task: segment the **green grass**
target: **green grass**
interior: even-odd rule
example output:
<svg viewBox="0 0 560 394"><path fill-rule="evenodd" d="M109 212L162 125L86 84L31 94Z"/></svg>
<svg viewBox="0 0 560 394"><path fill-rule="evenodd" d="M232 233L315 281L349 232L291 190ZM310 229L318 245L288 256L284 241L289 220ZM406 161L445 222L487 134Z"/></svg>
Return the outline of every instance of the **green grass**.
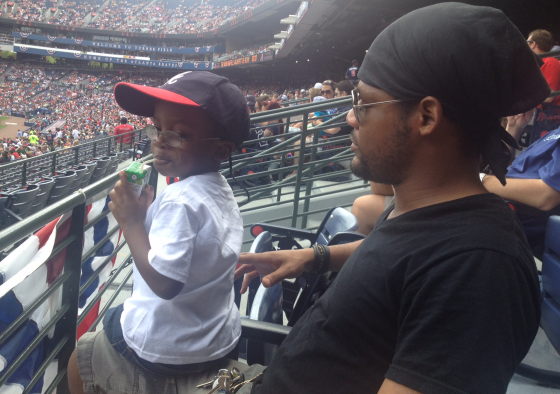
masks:
<svg viewBox="0 0 560 394"><path fill-rule="evenodd" d="M0 116L0 122L2 122L9 119L9 117L5 116ZM0 124L0 129L7 127L7 125L4 125Z"/></svg>

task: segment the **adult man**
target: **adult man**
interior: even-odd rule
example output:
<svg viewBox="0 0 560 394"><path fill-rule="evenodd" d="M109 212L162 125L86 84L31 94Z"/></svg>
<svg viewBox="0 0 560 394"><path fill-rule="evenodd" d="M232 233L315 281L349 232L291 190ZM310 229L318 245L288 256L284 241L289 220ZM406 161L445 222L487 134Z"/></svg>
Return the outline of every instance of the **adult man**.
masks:
<svg viewBox="0 0 560 394"><path fill-rule="evenodd" d="M37 145L37 144L39 140L39 139L35 134L31 134L29 137L29 141L31 145Z"/></svg>
<svg viewBox="0 0 560 394"><path fill-rule="evenodd" d="M46 136L46 141L49 146L51 149L52 151L54 148L54 144L53 146L54 140L54 135L53 131L48 130Z"/></svg>
<svg viewBox="0 0 560 394"><path fill-rule="evenodd" d="M256 101L255 108L257 113L265 110L266 109L262 107L267 105L270 101L270 97L267 95L262 95L257 98L256 97Z"/></svg>
<svg viewBox="0 0 560 394"><path fill-rule="evenodd" d="M129 125L126 117L122 117L121 120L121 124L115 128L114 133L115 136L126 133L128 133L134 130L133 126ZM125 147L129 147L131 143L131 136L129 133L128 135L120 137L119 136L116 140L118 145L118 149L120 152L121 146ZM122 143L121 145L121 141L122 139Z"/></svg>
<svg viewBox="0 0 560 394"><path fill-rule="evenodd" d="M348 68L345 75L346 80L349 80L353 85L357 86L359 81L358 76L359 69L360 64L358 60L353 60L352 63L352 67Z"/></svg>
<svg viewBox="0 0 560 394"><path fill-rule="evenodd" d="M80 134L79 130L75 128L75 129L72 130L72 137L76 140L78 140L80 135Z"/></svg>
<svg viewBox="0 0 560 394"><path fill-rule="evenodd" d="M20 131L18 128L17 137L22 137L22 134L21 129Z"/></svg>
<svg viewBox="0 0 560 394"><path fill-rule="evenodd" d="M540 29L532 32L529 36L527 42L534 53L539 54L550 52L555 44L551 33L545 30ZM544 63L541 67L541 70L549 85L553 91L560 91L560 61L553 57L543 58ZM560 97L549 98L544 101L547 103L551 103L555 105L560 105Z"/></svg>
<svg viewBox="0 0 560 394"><path fill-rule="evenodd" d="M336 86L334 92L335 92L334 97L339 97L350 96L352 91L354 87L351 82L344 80L346 81L340 81ZM339 136L349 134L352 130L352 126L343 126L324 130L323 131L330 136ZM333 115L346 112L353 108L351 105L337 108L328 111L329 114ZM324 123L325 119L317 119L312 121L313 125L317 126Z"/></svg>
<svg viewBox="0 0 560 394"><path fill-rule="evenodd" d="M326 99L331 99L335 97L335 93L334 82L331 80L327 80L322 83L321 88L321 92L322 96Z"/></svg>
<svg viewBox="0 0 560 394"><path fill-rule="evenodd" d="M60 128L56 128L56 138L61 138L63 133L61 129Z"/></svg>
<svg viewBox="0 0 560 394"><path fill-rule="evenodd" d="M534 255L541 260L544 252L544 242L547 219L551 216L560 214L560 178L557 171L560 159L560 129L555 129L533 143L530 147L519 154L508 169L506 186L502 186L495 176L484 176L483 184L487 190L498 195L511 202L522 225ZM534 111L529 112L508 118L508 132L518 141L525 127L531 119Z"/></svg>
<svg viewBox="0 0 560 394"><path fill-rule="evenodd" d="M240 262L251 265L240 268L238 274L258 268L267 287L287 277L298 277L303 271L340 271L332 286L295 325L262 376L256 380L251 393L338 393L363 392L384 394L417 393L505 393L513 373L531 345L540 321L540 293L535 265L520 224L503 199L484 190L478 175L480 160L488 164L503 184L510 155L502 140L515 147L515 140L499 125L499 118L528 110L546 98L550 91L522 35L500 10L454 3L443 3L414 11L393 23L378 36L367 53L359 74L360 82L347 121L354 128L352 172L368 180L394 186L396 203L385 211L365 241L330 248L330 265L324 262L325 250L315 259L313 249L244 255Z"/></svg>

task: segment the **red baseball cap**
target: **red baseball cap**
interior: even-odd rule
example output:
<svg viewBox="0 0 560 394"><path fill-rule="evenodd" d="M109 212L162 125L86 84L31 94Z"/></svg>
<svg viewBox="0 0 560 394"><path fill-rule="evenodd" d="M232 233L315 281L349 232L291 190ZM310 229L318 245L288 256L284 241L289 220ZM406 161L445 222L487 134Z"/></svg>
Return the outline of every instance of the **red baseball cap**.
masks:
<svg viewBox="0 0 560 394"><path fill-rule="evenodd" d="M199 71L188 71L171 77L162 87L152 87L128 83L118 83L114 90L115 100L124 110L133 114L148 117L153 117L156 100L160 100L200 108L208 114L218 125L224 129L237 148L249 137L250 129L250 121L244 96L240 89L234 85L226 78L209 72Z"/></svg>

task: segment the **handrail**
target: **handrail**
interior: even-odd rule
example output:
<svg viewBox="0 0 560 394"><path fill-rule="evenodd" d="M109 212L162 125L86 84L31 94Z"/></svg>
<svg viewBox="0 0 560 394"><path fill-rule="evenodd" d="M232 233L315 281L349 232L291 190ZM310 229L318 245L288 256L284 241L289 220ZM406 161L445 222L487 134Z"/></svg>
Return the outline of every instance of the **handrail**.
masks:
<svg viewBox="0 0 560 394"><path fill-rule="evenodd" d="M131 135L138 133L142 134L142 132L146 130L144 128L138 129L125 133L117 135L94 139L93 141L85 142L75 146L61 149L46 153L39 156L24 159L20 159L13 162L0 164L0 171L5 170L11 167L19 165L25 163L32 163L35 161L47 158L56 155L60 155L64 153L68 153L77 148L81 149L85 147L115 140L117 138L125 137Z"/></svg>
<svg viewBox="0 0 560 394"><path fill-rule="evenodd" d="M551 57L560 56L560 50L555 50L557 51L552 51L536 55L539 57L542 58L546 58Z"/></svg>

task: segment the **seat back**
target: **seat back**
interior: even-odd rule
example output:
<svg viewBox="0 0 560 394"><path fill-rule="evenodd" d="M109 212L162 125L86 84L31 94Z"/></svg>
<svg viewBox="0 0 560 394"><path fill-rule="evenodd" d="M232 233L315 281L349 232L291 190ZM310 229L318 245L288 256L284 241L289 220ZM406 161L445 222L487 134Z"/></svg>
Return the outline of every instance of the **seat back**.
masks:
<svg viewBox="0 0 560 394"><path fill-rule="evenodd" d="M109 167L111 162L111 158L107 156L103 156L96 159L97 163L97 165L93 172L92 176L90 180L90 184L92 184L98 181L104 177Z"/></svg>
<svg viewBox="0 0 560 394"><path fill-rule="evenodd" d="M53 178L55 183L48 201L48 205L60 200L67 196L69 192L71 186L76 176L76 172L73 170L66 170L65 173L57 175Z"/></svg>
<svg viewBox="0 0 560 394"><path fill-rule="evenodd" d="M547 335L551 343L557 352L560 353L560 216L553 216L548 219L545 241L545 252L543 257L542 266L543 298L541 306L541 326Z"/></svg>
<svg viewBox="0 0 560 394"><path fill-rule="evenodd" d="M9 207L14 213L23 218L27 217L32 206L33 202L39 191L39 186L35 185L29 185L26 189L22 189L12 192Z"/></svg>
<svg viewBox="0 0 560 394"><path fill-rule="evenodd" d="M119 163L119 154L115 153L110 153L109 156L111 160L105 175L106 176L116 171L117 168Z"/></svg>
<svg viewBox="0 0 560 394"><path fill-rule="evenodd" d="M336 207L330 211L319 228L318 231L318 237L316 242L323 245L328 245L333 236L340 232L356 231L359 227L358 222L355 216L344 208Z"/></svg>
<svg viewBox="0 0 560 394"><path fill-rule="evenodd" d="M80 188L82 179L88 169L85 165L81 165L77 167L73 170L77 173L73 181L69 190L69 195Z"/></svg>
<svg viewBox="0 0 560 394"><path fill-rule="evenodd" d="M86 168L86 170L81 180L80 188L81 187L82 188L86 187L89 183L93 174L94 171L97 165L97 161L92 161L83 164Z"/></svg>
<svg viewBox="0 0 560 394"><path fill-rule="evenodd" d="M45 178L36 184L39 188L39 191L33 202L29 215L35 213L44 208L54 186L55 182L53 178Z"/></svg>

